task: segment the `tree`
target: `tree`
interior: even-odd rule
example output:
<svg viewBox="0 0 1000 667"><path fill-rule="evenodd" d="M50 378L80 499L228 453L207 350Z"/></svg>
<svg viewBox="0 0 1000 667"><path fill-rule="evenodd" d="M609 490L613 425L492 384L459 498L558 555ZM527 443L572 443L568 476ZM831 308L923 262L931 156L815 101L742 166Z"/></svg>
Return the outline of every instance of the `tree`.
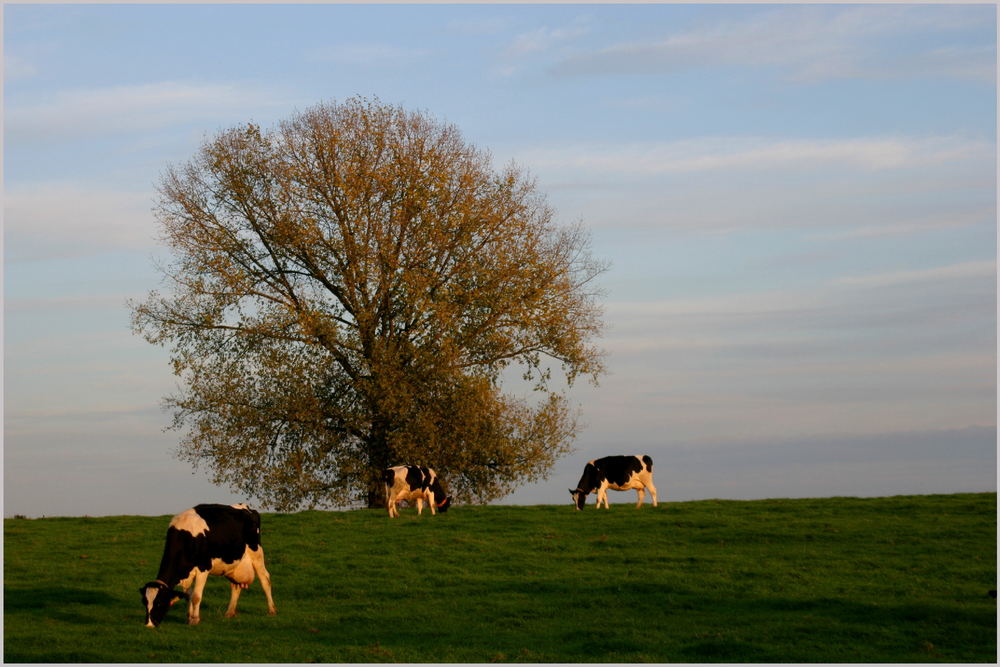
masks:
<svg viewBox="0 0 1000 667"><path fill-rule="evenodd" d="M570 383L581 374L596 380L603 371L601 352L593 343L603 326L593 280L606 268L590 255L589 236L581 226L559 226L533 180L514 164L496 171L489 154L466 144L456 128L426 115L360 98L310 108L266 131L253 123L224 131L204 143L189 163L169 168L160 182L157 216L171 259L160 268L171 291L131 304L134 330L152 343L168 346L181 389L164 400L183 434L178 456L211 467L214 482L234 487L277 509L363 502L372 507L384 502L380 475L385 467L402 463L429 465L439 471L459 499L486 501L505 495L522 482L543 479L556 459L568 452L579 427L564 394L553 386L553 369ZM527 399L503 392L505 370L517 366L534 389Z"/></svg>

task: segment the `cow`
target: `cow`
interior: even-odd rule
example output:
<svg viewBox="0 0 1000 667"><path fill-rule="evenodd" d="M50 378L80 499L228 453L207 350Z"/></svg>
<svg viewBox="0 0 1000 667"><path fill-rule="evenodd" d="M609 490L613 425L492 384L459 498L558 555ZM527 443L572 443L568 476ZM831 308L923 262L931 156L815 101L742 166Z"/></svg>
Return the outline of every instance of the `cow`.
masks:
<svg viewBox="0 0 1000 667"><path fill-rule="evenodd" d="M252 583L256 573L266 596L269 615L277 614L272 596L270 576L266 568L260 538L260 515L243 503L231 505L200 504L173 517L167 530L164 550L156 580L147 583L139 589L146 612L146 627L156 628L162 622L170 606L180 599L188 600L187 620L190 625L199 624L203 589L210 574L227 577L231 585L231 597L225 617L234 617L240 592ZM193 583L194 588L190 596L186 593ZM174 590L178 583L183 590Z"/></svg>
<svg viewBox="0 0 1000 667"><path fill-rule="evenodd" d="M400 500L416 501L418 514L422 514L423 502L427 501L433 515L437 511L446 512L451 503L451 497L447 496L440 479L434 470L423 466L401 465L385 469L383 476L386 494L386 504L390 518L399 516L397 505Z"/></svg>
<svg viewBox="0 0 1000 667"><path fill-rule="evenodd" d="M637 508L643 504L646 488L651 492L653 507L657 506L657 492L653 483L652 472L653 463L650 456L619 456L600 457L587 463L576 489L569 489L576 510L582 510L588 493L597 491L597 508L603 502L606 509L608 509L607 489L623 490L636 489L638 498Z"/></svg>

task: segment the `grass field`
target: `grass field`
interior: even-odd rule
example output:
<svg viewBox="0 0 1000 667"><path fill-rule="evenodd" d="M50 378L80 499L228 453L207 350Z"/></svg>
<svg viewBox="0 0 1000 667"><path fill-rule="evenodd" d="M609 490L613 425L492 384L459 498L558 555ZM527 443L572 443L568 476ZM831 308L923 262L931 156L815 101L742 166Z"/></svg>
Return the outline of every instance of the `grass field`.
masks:
<svg viewBox="0 0 1000 667"><path fill-rule="evenodd" d="M242 595L238 617L224 619L228 582L213 576L206 587L200 626L186 626L183 605L176 605L158 630L145 629L138 586L155 577L168 517L6 519L4 523L4 658L6 662L646 662L996 662L996 553L996 494L669 503L634 510L632 493L611 494L612 510L575 512L570 506L460 506L435 517L406 509L397 521L376 510L263 514L263 540L279 615L269 618L258 583Z"/></svg>

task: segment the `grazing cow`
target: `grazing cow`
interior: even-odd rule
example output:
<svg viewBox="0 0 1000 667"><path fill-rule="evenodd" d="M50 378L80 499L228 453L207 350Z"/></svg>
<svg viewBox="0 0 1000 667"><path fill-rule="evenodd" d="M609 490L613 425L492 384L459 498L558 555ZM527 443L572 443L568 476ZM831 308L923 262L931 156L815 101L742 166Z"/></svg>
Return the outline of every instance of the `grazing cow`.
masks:
<svg viewBox="0 0 1000 667"><path fill-rule="evenodd" d="M657 506L657 493L652 476L652 459L647 455L640 456L610 456L597 459L588 462L576 489L569 489L577 510L582 510L588 493L597 491L597 508L603 503L608 510L607 489L623 490L636 489L638 498L637 508L643 504L646 488L651 492L653 506Z"/></svg>
<svg viewBox="0 0 1000 667"><path fill-rule="evenodd" d="M388 467L383 474L386 492L386 503L390 518L399 516L397 502L403 500L416 501L419 516L422 512L423 502L427 501L433 515L438 510L445 513L450 505L452 499L447 496L440 479L434 470L423 466L403 466Z"/></svg>
<svg viewBox="0 0 1000 667"><path fill-rule="evenodd" d="M269 614L274 615L276 611L271 592L270 576L265 566L263 549L260 540L260 515L245 505L200 504L173 517L167 531L165 546L157 579L139 588L146 611L146 627L157 627L163 620L169 607L179 599L188 599L188 623L194 625L200 622L200 605L205 584L210 574L227 577L231 584L231 598L225 617L235 616L237 603L241 591L252 583L256 572L266 596ZM194 589L190 596L186 593L193 583ZM184 592L174 589L179 584Z"/></svg>

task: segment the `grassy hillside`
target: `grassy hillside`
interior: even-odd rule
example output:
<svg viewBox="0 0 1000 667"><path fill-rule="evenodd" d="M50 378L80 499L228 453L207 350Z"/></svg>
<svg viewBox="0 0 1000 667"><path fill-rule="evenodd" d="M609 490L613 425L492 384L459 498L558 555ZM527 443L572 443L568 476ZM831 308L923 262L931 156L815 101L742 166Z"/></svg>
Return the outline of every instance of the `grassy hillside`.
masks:
<svg viewBox="0 0 1000 667"><path fill-rule="evenodd" d="M315 512L263 516L263 540L279 615L269 618L259 584L243 594L237 618L222 618L228 598L228 583L215 576L208 581L200 626L185 626L183 605L176 605L158 630L144 628L138 586L155 577L168 517L9 519L4 521L4 657L6 662L501 662L996 662L996 600L987 593L996 587L996 494L900 497L670 503L634 510L631 493L612 493L612 510L575 512L570 506L456 506L445 515L417 517L411 509L392 522L379 511Z"/></svg>

